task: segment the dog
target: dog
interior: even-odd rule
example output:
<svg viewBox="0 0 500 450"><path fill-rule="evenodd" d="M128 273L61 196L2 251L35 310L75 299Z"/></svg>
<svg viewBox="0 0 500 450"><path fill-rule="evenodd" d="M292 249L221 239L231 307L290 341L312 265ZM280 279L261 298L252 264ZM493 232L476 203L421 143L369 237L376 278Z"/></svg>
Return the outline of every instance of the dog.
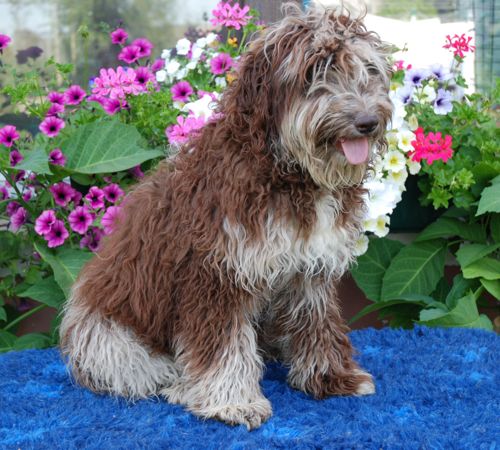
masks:
<svg viewBox="0 0 500 450"><path fill-rule="evenodd" d="M356 364L336 293L338 280L354 260L355 243L361 232L366 200L363 184L375 155L386 148L384 134L392 109L388 95L390 79L389 48L375 33L368 32L360 19L338 10L302 9L289 5L286 17L257 36L239 61L237 76L220 98L216 120L211 121L181 149L135 187L126 198L120 222L94 258L85 265L76 282L64 310L60 329L61 349L76 381L92 390L137 399L156 395L183 406L201 418L214 418L230 424L257 428L273 414L270 403L259 388L266 358L276 358L288 367L288 384L318 399L333 395L371 395L375 389L372 377Z"/></svg>

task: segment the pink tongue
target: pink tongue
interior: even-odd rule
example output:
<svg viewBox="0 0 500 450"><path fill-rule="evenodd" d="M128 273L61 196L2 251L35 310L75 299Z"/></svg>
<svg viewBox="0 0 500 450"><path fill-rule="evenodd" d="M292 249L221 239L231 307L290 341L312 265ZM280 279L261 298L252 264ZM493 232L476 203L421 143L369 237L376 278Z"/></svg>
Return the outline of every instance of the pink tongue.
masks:
<svg viewBox="0 0 500 450"><path fill-rule="evenodd" d="M341 146L347 160L352 164L360 164L365 162L368 160L369 150L369 144L367 138L357 138L359 139L341 140Z"/></svg>

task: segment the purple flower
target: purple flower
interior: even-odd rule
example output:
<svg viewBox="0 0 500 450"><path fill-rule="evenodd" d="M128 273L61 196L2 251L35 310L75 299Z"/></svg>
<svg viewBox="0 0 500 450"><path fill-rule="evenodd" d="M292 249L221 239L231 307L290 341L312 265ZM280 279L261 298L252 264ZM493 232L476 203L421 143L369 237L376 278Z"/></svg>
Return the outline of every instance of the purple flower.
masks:
<svg viewBox="0 0 500 450"><path fill-rule="evenodd" d="M85 247L89 248L92 252L96 252L98 250L100 242L103 236L103 231L96 227L91 227L87 232L80 242L80 248L85 248Z"/></svg>
<svg viewBox="0 0 500 450"><path fill-rule="evenodd" d="M72 85L65 91L64 96L65 104L72 105L77 105L81 103L85 97L86 96L86 92L78 85Z"/></svg>
<svg viewBox="0 0 500 450"><path fill-rule="evenodd" d="M52 225L50 230L44 237L47 242L48 240L48 247L51 248L57 247L63 245L66 239L69 235L69 233L65 227L63 220L56 220Z"/></svg>
<svg viewBox="0 0 500 450"><path fill-rule="evenodd" d="M108 201L111 203L115 203L116 202L123 197L124 193L124 192L117 184L113 183L108 185L103 188L103 192L106 199Z"/></svg>
<svg viewBox="0 0 500 450"><path fill-rule="evenodd" d="M150 41L145 38L137 38L139 39L135 39L132 43L132 46L135 46L139 48L139 58L151 56L151 51L154 46Z"/></svg>
<svg viewBox="0 0 500 450"><path fill-rule="evenodd" d="M49 153L49 163L53 164L54 165L64 166L66 162L66 158L62 151L58 148L56 148Z"/></svg>
<svg viewBox="0 0 500 450"><path fill-rule="evenodd" d="M0 34L0 52L4 52L2 51L8 46L11 41L11 39L8 35L2 34Z"/></svg>
<svg viewBox="0 0 500 450"><path fill-rule="evenodd" d="M232 68L234 64L233 60L229 54L225 53L221 53L216 56L210 61L211 72L216 75L221 75L228 71Z"/></svg>
<svg viewBox="0 0 500 450"><path fill-rule="evenodd" d="M0 186L0 201L7 200L5 199L9 198L9 192L5 186Z"/></svg>
<svg viewBox="0 0 500 450"><path fill-rule="evenodd" d="M7 214L10 218L16 211L18 211L16 210L22 206L17 202L16 201L12 201L7 204L6 211Z"/></svg>
<svg viewBox="0 0 500 450"><path fill-rule="evenodd" d="M430 68L431 76L434 76L438 81L443 82L450 80L452 77L452 75L447 68L440 64L433 64Z"/></svg>
<svg viewBox="0 0 500 450"><path fill-rule="evenodd" d="M104 207L104 192L99 188L95 186L92 186L89 190L89 191L85 197L89 204L92 209L99 209Z"/></svg>
<svg viewBox="0 0 500 450"><path fill-rule="evenodd" d="M62 93L53 91L48 94L47 98L49 101L50 102L54 104L64 105L64 94Z"/></svg>
<svg viewBox="0 0 500 450"><path fill-rule="evenodd" d="M149 82L153 85L157 84L156 83L156 79L154 75L147 67L142 66L135 69L136 78L135 78L137 83L143 86L144 91L147 91Z"/></svg>
<svg viewBox="0 0 500 450"><path fill-rule="evenodd" d="M121 215L122 208L118 206L111 206L107 208L107 209L101 220L101 223L104 229L104 234L108 235L112 233Z"/></svg>
<svg viewBox="0 0 500 450"><path fill-rule="evenodd" d="M51 230L52 225L56 222L56 216L54 210L46 210L35 220L35 232L40 235L44 235L48 234Z"/></svg>
<svg viewBox="0 0 500 450"><path fill-rule="evenodd" d="M74 189L68 184L64 182L59 182L59 183L52 185L49 189L52 194L56 204L64 207L73 200L74 193Z"/></svg>
<svg viewBox="0 0 500 450"><path fill-rule="evenodd" d="M151 66L151 70L152 72L156 72L164 68L165 61L163 59L159 58L154 61L154 62Z"/></svg>
<svg viewBox="0 0 500 450"><path fill-rule="evenodd" d="M452 111L453 107L452 100L452 94L444 89L438 89L437 96L434 102L434 110L436 114L441 115L445 115Z"/></svg>
<svg viewBox="0 0 500 450"><path fill-rule="evenodd" d="M120 111L122 109L122 105L126 105L126 101L121 101L118 99L105 99L103 103L102 104L104 111L109 115L113 115Z"/></svg>
<svg viewBox="0 0 500 450"><path fill-rule="evenodd" d="M422 86L422 81L428 78L430 75L429 71L428 71L424 69L411 69L406 72L404 81L406 82L404 83L410 83L414 86L418 86L418 87Z"/></svg>
<svg viewBox="0 0 500 450"><path fill-rule="evenodd" d="M185 81L181 81L172 86L171 90L172 96L172 100L176 101L185 102L189 101L189 96L194 92L189 82Z"/></svg>
<svg viewBox="0 0 500 450"><path fill-rule="evenodd" d="M54 137L58 135L61 129L65 127L65 122L61 119L55 116L49 116L44 119L39 126L40 131L49 137Z"/></svg>
<svg viewBox="0 0 500 450"><path fill-rule="evenodd" d="M10 164L13 168L15 166L24 159L24 158L19 151L15 150L12 150L10 153Z"/></svg>
<svg viewBox="0 0 500 450"><path fill-rule="evenodd" d="M21 226L26 223L27 219L27 212L23 207L19 207L16 211L11 217L11 227L13 231L18 231Z"/></svg>
<svg viewBox="0 0 500 450"><path fill-rule="evenodd" d="M29 189L22 194L23 201L24 200L26 202L30 201L32 197L33 194L31 190Z"/></svg>
<svg viewBox="0 0 500 450"><path fill-rule="evenodd" d="M142 170L140 165L138 165L130 169L129 170L129 171L135 178L140 179L144 177L144 174Z"/></svg>
<svg viewBox="0 0 500 450"><path fill-rule="evenodd" d="M62 105L58 103L53 103L48 110L46 114L46 116L56 116L56 115L64 112L64 105Z"/></svg>
<svg viewBox="0 0 500 450"><path fill-rule="evenodd" d="M118 59L127 63L127 64L131 64L137 61L140 57L140 47L139 47L135 45L131 45L129 46L123 47L121 51L118 56Z"/></svg>
<svg viewBox="0 0 500 450"><path fill-rule="evenodd" d="M128 38L128 34L125 30L121 28L117 28L117 29L110 33L111 42L114 44L119 44L121 45L126 44L125 43Z"/></svg>
<svg viewBox="0 0 500 450"><path fill-rule="evenodd" d="M16 127L12 125L7 125L0 129L0 143L10 148L16 140L18 140L20 136L16 129Z"/></svg>
<svg viewBox="0 0 500 450"><path fill-rule="evenodd" d="M70 213L68 217L68 221L72 230L82 235L86 233L89 227L92 223L94 219L92 215L88 210L86 206L78 206Z"/></svg>
<svg viewBox="0 0 500 450"><path fill-rule="evenodd" d="M413 85L409 84L407 84L402 87L396 91L396 95L401 101L404 105L408 105L411 101L413 94L414 89Z"/></svg>

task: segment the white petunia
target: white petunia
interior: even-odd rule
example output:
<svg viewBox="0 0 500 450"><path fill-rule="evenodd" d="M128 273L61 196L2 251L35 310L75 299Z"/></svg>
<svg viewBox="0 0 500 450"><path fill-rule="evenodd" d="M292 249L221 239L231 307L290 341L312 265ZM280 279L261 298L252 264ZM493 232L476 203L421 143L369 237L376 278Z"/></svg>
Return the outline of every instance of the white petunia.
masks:
<svg viewBox="0 0 500 450"><path fill-rule="evenodd" d="M219 87L223 89L227 86L227 82L225 78L226 77L216 77L215 79L215 83L217 87Z"/></svg>
<svg viewBox="0 0 500 450"><path fill-rule="evenodd" d="M413 146L412 146L411 142L415 140L415 134L411 131L406 129L402 129L397 133L398 145L397 143L398 148L406 152L413 150Z"/></svg>
<svg viewBox="0 0 500 450"><path fill-rule="evenodd" d="M183 69L179 69L174 75L174 78L178 79L176 80L181 80L185 78L189 70L190 69L185 68L181 68Z"/></svg>
<svg viewBox="0 0 500 450"><path fill-rule="evenodd" d="M181 65L180 64L178 61L172 60L173 61L169 61L165 68L168 75L172 76L177 73Z"/></svg>
<svg viewBox="0 0 500 450"><path fill-rule="evenodd" d="M169 60L171 56L171 50L169 49L164 49L161 54L161 58L165 60Z"/></svg>
<svg viewBox="0 0 500 450"><path fill-rule="evenodd" d="M156 80L161 83L165 81L167 76L167 72L164 70L160 70L156 72Z"/></svg>
<svg viewBox="0 0 500 450"><path fill-rule="evenodd" d="M392 150L387 152L384 157L384 169L388 171L397 172L405 169L406 161L404 155L400 151L396 150Z"/></svg>
<svg viewBox="0 0 500 450"><path fill-rule="evenodd" d="M418 162L412 160L408 160L407 162L409 173L413 175L417 174L420 170L421 168L421 164Z"/></svg>
<svg viewBox="0 0 500 450"><path fill-rule="evenodd" d="M412 114L408 119L408 121L407 121L409 129L413 131L417 129L419 126L417 116L414 114Z"/></svg>
<svg viewBox="0 0 500 450"><path fill-rule="evenodd" d="M217 34L216 34L212 32L208 33L206 37L205 36L206 41L206 45L210 46L213 43L217 40Z"/></svg>
<svg viewBox="0 0 500 450"><path fill-rule="evenodd" d="M368 237L364 234L362 234L357 240L355 244L354 250L354 254L355 256L359 256L363 254L367 251L369 243L369 241Z"/></svg>
<svg viewBox="0 0 500 450"><path fill-rule="evenodd" d="M192 60L198 61L201 56L203 53L203 48L199 47L195 45L192 49Z"/></svg>
<svg viewBox="0 0 500 450"><path fill-rule="evenodd" d="M433 102L436 98L436 91L433 86L427 85L422 89L422 90L420 94L420 102L425 103L429 103Z"/></svg>
<svg viewBox="0 0 500 450"><path fill-rule="evenodd" d="M196 68L198 61L196 60L191 60L185 67L189 70L194 70Z"/></svg>
<svg viewBox="0 0 500 450"><path fill-rule="evenodd" d="M186 55L188 54L190 49L191 49L191 43L188 39L184 38L182 38L177 42L176 46L176 50L178 55Z"/></svg>
<svg viewBox="0 0 500 450"><path fill-rule="evenodd" d="M390 127L389 129L399 129L403 125L405 117L407 113L405 106L399 99L395 98L391 98L394 107Z"/></svg>
<svg viewBox="0 0 500 450"><path fill-rule="evenodd" d="M216 104L213 100L211 96L206 93L202 98L197 100L193 102L188 103L184 106L182 110L187 112L188 111L192 113L195 117L199 118L201 117L207 119L213 114Z"/></svg>
<svg viewBox="0 0 500 450"><path fill-rule="evenodd" d="M387 133L386 132L386 137L388 144L389 148L394 147L392 148L397 148L398 146L398 134L396 130L392 130Z"/></svg>
<svg viewBox="0 0 500 450"><path fill-rule="evenodd" d="M381 215L377 217L370 219L364 221L363 226L365 231L374 233L377 237L383 237L387 235L389 231L388 225L390 221L389 215Z"/></svg>
<svg viewBox="0 0 500 450"><path fill-rule="evenodd" d="M397 185L401 190L405 189L404 185L408 176L408 173L405 167L403 170L395 172L389 172L387 176L387 180Z"/></svg>
<svg viewBox="0 0 500 450"><path fill-rule="evenodd" d="M397 185L384 179L380 179L376 180L372 180L365 183L364 186L368 191L366 201L367 206L366 219L374 219L382 215L391 214L397 204L401 199L401 191Z"/></svg>

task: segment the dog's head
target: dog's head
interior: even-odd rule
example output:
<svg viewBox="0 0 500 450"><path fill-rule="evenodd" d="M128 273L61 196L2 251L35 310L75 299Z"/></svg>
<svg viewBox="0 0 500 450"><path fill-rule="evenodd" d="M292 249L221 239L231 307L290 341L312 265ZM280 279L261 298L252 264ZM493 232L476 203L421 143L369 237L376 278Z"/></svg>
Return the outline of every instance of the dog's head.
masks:
<svg viewBox="0 0 500 450"><path fill-rule="evenodd" d="M240 129L243 125L252 137L272 151L275 156L289 165L298 164L309 173L316 184L329 189L361 183L374 152L385 147L384 132L392 111L389 95L390 66L387 59L388 50L375 33L367 32L360 19L353 19L347 13L331 10L313 9L303 12L297 6L288 5L286 18L269 27L251 43L250 48L241 58L238 77L229 90L229 94L223 101L223 109L231 115Z"/></svg>

